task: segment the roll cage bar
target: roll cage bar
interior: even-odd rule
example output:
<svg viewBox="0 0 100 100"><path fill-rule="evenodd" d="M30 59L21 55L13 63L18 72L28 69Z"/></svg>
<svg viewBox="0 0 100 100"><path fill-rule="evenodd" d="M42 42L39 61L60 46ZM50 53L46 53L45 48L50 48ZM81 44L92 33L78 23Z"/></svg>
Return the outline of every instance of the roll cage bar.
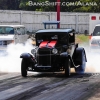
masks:
<svg viewBox="0 0 100 100"><path fill-rule="evenodd" d="M47 22L43 22L45 30L46 28L46 26L49 25L54 25L54 23L57 27L58 30L60 21L45 21Z"/></svg>

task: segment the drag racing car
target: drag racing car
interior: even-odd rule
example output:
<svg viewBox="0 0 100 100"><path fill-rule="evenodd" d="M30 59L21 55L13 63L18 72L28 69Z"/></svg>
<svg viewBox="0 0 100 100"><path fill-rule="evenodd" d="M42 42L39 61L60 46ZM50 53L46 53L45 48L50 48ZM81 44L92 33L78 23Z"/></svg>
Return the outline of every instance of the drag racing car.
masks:
<svg viewBox="0 0 100 100"><path fill-rule="evenodd" d="M22 53L20 56L21 59L22 57L21 68L21 75L24 77L28 76L27 75L27 71L40 72L56 72L63 71L65 76L69 77L71 73L70 69L73 68L75 68L76 73L80 74L85 72L85 69L87 60L85 50L83 47L79 47L77 43L75 43L75 33L74 29L45 29L43 30L39 30L35 33L36 43L36 48L32 49L31 52L32 53Z"/></svg>

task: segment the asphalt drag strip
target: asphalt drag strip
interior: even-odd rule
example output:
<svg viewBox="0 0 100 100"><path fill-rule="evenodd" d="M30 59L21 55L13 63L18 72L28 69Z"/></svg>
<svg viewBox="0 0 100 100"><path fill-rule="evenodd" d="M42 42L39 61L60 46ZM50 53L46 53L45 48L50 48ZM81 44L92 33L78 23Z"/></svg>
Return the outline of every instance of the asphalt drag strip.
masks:
<svg viewBox="0 0 100 100"><path fill-rule="evenodd" d="M95 91L99 91L100 89L100 73L86 73L82 75L78 75L74 73L68 78L64 77L64 76L62 73L58 74L50 73L36 74L32 74L32 73L27 76L29 77L24 78L19 74L21 73L0 73L0 100L57 100L55 99L60 100L96 100L93 98L99 98L99 96L97 96ZM92 99L89 99L90 98Z"/></svg>

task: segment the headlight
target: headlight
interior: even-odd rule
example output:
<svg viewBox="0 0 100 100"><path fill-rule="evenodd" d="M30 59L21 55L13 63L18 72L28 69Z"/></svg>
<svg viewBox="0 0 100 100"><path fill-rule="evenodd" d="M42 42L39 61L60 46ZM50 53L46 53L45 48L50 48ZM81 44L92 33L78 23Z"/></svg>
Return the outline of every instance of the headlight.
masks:
<svg viewBox="0 0 100 100"><path fill-rule="evenodd" d="M32 54L35 54L36 52L35 48L34 50L33 48L31 51Z"/></svg>
<svg viewBox="0 0 100 100"><path fill-rule="evenodd" d="M52 52L53 54L57 54L58 52L58 50L57 49L53 49Z"/></svg>

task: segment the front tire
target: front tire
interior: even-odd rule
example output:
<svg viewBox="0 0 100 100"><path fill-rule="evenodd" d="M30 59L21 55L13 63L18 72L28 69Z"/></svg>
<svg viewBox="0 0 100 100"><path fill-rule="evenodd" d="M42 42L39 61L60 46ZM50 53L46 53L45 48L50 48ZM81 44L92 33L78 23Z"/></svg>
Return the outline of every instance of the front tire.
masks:
<svg viewBox="0 0 100 100"><path fill-rule="evenodd" d="M21 66L21 75L24 77L28 76L27 75L27 67L28 69L27 59L22 59Z"/></svg>
<svg viewBox="0 0 100 100"><path fill-rule="evenodd" d="M64 68L65 66L65 76L68 77L70 76L70 61L68 57L65 61Z"/></svg>

